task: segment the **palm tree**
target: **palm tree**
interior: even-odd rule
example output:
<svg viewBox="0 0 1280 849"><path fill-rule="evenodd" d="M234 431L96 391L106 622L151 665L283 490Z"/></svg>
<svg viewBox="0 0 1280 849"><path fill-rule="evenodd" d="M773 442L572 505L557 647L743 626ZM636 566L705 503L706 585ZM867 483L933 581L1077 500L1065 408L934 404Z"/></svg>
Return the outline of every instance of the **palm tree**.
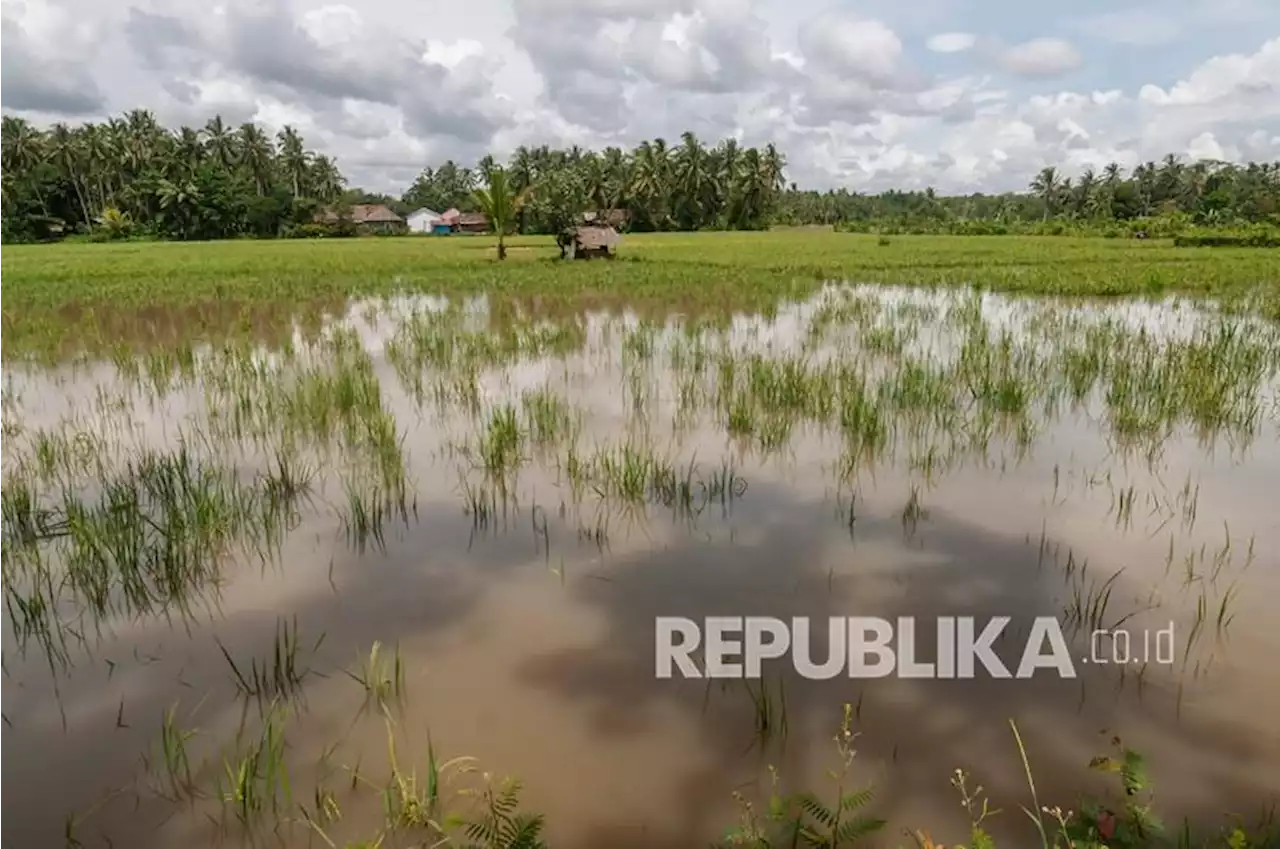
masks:
<svg viewBox="0 0 1280 849"><path fill-rule="evenodd" d="M271 141L262 130L252 123L243 123L238 130L239 138L240 160L252 174L259 197L264 194L270 175L274 151Z"/></svg>
<svg viewBox="0 0 1280 849"><path fill-rule="evenodd" d="M682 136L682 145L676 153L676 182L679 192L679 203L682 221L685 227L695 229L701 226L712 206L709 189L714 188L713 177L709 168L706 153L693 133L687 130Z"/></svg>
<svg viewBox="0 0 1280 849"><path fill-rule="evenodd" d="M1031 182L1030 187L1031 192L1042 199L1044 206L1044 219L1047 220L1056 210L1058 197L1061 186L1056 168L1049 166L1041 170Z"/></svg>
<svg viewBox="0 0 1280 849"><path fill-rule="evenodd" d="M278 162L283 169L286 178L290 180L294 197L301 197L309 158L308 154L303 145L302 140L296 129L286 124L278 134L278 138L280 146Z"/></svg>
<svg viewBox="0 0 1280 849"><path fill-rule="evenodd" d="M342 193L345 184L345 180L333 159L325 155L318 155L311 164L310 184L314 189L317 196L323 201L332 202Z"/></svg>
<svg viewBox="0 0 1280 849"><path fill-rule="evenodd" d="M474 202L487 217L498 236L498 260L506 260L505 235L512 224L525 199L524 191L517 193L512 187L505 169L499 166L495 166L485 174L488 188L474 190L473 195Z"/></svg>
<svg viewBox="0 0 1280 849"><path fill-rule="evenodd" d="M230 170L233 162L234 154L234 140L232 132L225 126L220 115L216 115L206 123L203 133L207 140L209 152L225 169Z"/></svg>

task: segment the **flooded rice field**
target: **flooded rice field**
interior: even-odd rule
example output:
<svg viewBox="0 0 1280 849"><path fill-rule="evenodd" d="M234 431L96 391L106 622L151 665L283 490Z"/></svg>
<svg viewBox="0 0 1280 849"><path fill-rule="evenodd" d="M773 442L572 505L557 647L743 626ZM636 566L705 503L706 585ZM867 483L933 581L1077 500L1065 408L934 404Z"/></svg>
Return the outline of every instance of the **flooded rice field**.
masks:
<svg viewBox="0 0 1280 849"><path fill-rule="evenodd" d="M821 827L842 792L850 802L830 845L913 846L908 830L959 841L982 805L963 806L956 769L1001 811L982 826L1015 847L1040 843L1021 806L1071 808L1118 785L1088 765L1120 741L1144 755L1166 824L1210 828L1265 816L1280 794L1280 632L1273 605L1280 586L1280 328L1184 303L1115 302L1103 305L835 285L814 299L713 323L598 313L549 322L489 311L485 301L395 300L360 302L314 337L267 347L192 347L44 369L7 362L4 395L4 840L6 846L428 846L448 835L483 846L518 846L537 815L548 846L702 847L767 815L773 784L826 801L805 814ZM827 659L830 616L916 617L919 660L933 661L937 616L1011 617L992 651L1016 670L1036 616L1060 622L1076 674L1041 669L1031 678L801 677L789 657L766 662L756 680L657 678L655 620L712 616L811 617L814 661Z"/></svg>

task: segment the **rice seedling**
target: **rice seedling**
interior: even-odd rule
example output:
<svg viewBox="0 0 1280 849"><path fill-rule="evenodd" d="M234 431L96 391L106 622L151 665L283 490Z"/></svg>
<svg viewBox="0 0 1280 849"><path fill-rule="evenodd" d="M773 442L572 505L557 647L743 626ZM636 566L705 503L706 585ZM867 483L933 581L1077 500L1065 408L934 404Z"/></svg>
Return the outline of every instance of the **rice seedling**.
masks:
<svg viewBox="0 0 1280 849"><path fill-rule="evenodd" d="M347 500L346 509L342 516L347 543L362 556L371 545L381 553L386 553L385 526L390 517L390 511L388 502L381 492L371 491L357 483L344 481L343 488Z"/></svg>
<svg viewBox="0 0 1280 849"><path fill-rule="evenodd" d="M929 517L929 510L922 505L918 486L912 484L908 500L901 513L901 520L904 536L909 539L915 535L920 521L927 521Z"/></svg>
<svg viewBox="0 0 1280 849"><path fill-rule="evenodd" d="M460 817L446 814L446 806L454 792L449 788L461 777L474 771L475 758L462 756L442 761L438 756L432 740L428 734L426 774L420 782L415 770L407 772L400 767L393 730L389 722L387 728L388 749L391 772L390 780L382 792L384 818L389 831L405 831L426 832L427 837L444 838L448 828L461 821Z"/></svg>
<svg viewBox="0 0 1280 849"><path fill-rule="evenodd" d="M767 677L761 677L756 684L749 678L743 681L744 688L753 706L753 728L754 734L753 745L758 744L763 748L776 737L785 741L788 734L787 701L784 678L778 678L776 687L771 687Z"/></svg>
<svg viewBox="0 0 1280 849"><path fill-rule="evenodd" d="M380 642L374 641L367 655L361 657L356 671L344 670L347 675L362 686L366 695L366 705L374 704L385 714L393 704L402 704L407 694L404 663L398 645L389 659Z"/></svg>
<svg viewBox="0 0 1280 849"><path fill-rule="evenodd" d="M476 454L479 465L492 480L507 481L524 461L523 451L524 435L520 427L517 411L513 405L507 404L492 412L476 447Z"/></svg>
<svg viewBox="0 0 1280 849"><path fill-rule="evenodd" d="M218 780L218 796L225 810L229 810L243 829L251 831L269 811L274 817L293 807L292 786L285 758L284 716L278 705L273 705L264 716L262 729L256 739L251 740L246 751L224 758L223 771Z"/></svg>
<svg viewBox="0 0 1280 849"><path fill-rule="evenodd" d="M1069 627L1099 631L1109 627L1106 617L1115 583L1124 571L1124 567L1120 568L1104 581L1100 583L1089 577L1087 560L1081 566L1077 575L1072 579L1070 588L1072 595L1063 613Z"/></svg>
<svg viewBox="0 0 1280 849"><path fill-rule="evenodd" d="M1219 634L1224 634L1231 624L1235 617L1235 613L1230 611L1231 606L1239 591L1239 585L1233 583L1223 594L1220 600L1216 617L1216 627Z"/></svg>
<svg viewBox="0 0 1280 849"><path fill-rule="evenodd" d="M576 423L567 403L548 388L538 390L526 391L522 397L522 405L526 429L532 442L542 448L557 444L564 439L573 439Z"/></svg>
<svg viewBox="0 0 1280 849"><path fill-rule="evenodd" d="M187 745L199 732L194 729L183 729L177 723L176 714L178 705L174 704L163 712L161 727L161 752L164 774L173 802L191 798L194 792L194 784L191 765Z"/></svg>
<svg viewBox="0 0 1280 849"><path fill-rule="evenodd" d="M72 622L50 618L67 603L78 608L67 615L80 621L85 615L96 629L113 616L178 615L187 617L219 590L221 562L237 549L268 557L280 537L266 533L273 523L272 505L285 506L278 488L273 500L263 494L264 481L245 486L231 471L199 457L184 445L170 454L146 451L124 458L121 470L103 470L103 476L95 481L96 499L67 487L47 493L27 485L6 486L4 497L6 597L18 625L20 643L37 633L47 651L54 648L49 636L66 634Z"/></svg>
<svg viewBox="0 0 1280 849"><path fill-rule="evenodd" d="M230 667L236 689L244 698L256 700L261 710L269 705L288 703L301 697L305 680L314 671L308 666L303 666L299 659L300 647L296 615L292 620L282 618L278 620L272 655L267 659L252 658L247 667L237 664L223 643L215 638L220 651ZM309 651L314 655L324 640L325 634L321 633Z"/></svg>

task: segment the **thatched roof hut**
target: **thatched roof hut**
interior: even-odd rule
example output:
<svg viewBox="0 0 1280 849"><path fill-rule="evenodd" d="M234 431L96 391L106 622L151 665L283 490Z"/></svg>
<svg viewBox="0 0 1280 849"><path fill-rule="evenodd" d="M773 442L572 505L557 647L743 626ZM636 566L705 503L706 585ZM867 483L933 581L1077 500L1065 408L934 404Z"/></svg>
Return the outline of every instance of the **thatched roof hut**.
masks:
<svg viewBox="0 0 1280 849"><path fill-rule="evenodd" d="M614 249L621 241L621 236L610 226L582 226L573 228L566 232L560 241L563 253L568 248L568 255L575 259L587 259L595 257L612 258Z"/></svg>
<svg viewBox="0 0 1280 849"><path fill-rule="evenodd" d="M618 235L617 230L610 227L579 227L573 231L573 245L580 250L593 251L608 251L622 243L622 237Z"/></svg>

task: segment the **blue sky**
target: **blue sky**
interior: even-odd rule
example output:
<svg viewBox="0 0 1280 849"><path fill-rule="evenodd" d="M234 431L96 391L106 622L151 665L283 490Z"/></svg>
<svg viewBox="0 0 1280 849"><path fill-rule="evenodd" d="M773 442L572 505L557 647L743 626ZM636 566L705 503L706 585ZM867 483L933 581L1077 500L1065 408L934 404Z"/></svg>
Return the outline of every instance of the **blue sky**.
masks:
<svg viewBox="0 0 1280 849"><path fill-rule="evenodd" d="M421 168L450 158L470 163L487 151L501 156L520 144L632 145L644 137L675 139L688 128L709 143L730 135L750 144L777 143L790 158L789 176L803 185L864 190L932 185L946 192L1019 188L1046 163L1074 172L1116 161L1126 167L1173 152L1185 158L1280 159L1280 0L1081 0L1064 4L991 0L517 0L330 2L321 0L171 0L4 0L3 108L42 123L93 119L137 107L151 108L167 123L203 124L214 111L233 123L253 119L274 129L289 122L365 187L399 192Z"/></svg>

